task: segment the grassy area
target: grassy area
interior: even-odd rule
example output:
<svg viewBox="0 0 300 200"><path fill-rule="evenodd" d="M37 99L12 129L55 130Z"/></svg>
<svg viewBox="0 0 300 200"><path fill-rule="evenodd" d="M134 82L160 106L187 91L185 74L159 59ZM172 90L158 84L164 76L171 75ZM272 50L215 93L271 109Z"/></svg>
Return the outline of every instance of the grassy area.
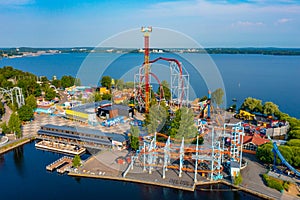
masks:
<svg viewBox="0 0 300 200"><path fill-rule="evenodd" d="M277 179L273 177L266 175L268 174L263 174L263 179L268 187L275 189L281 192L285 191L284 190L288 191L289 189L289 187L290 183L279 179Z"/></svg>

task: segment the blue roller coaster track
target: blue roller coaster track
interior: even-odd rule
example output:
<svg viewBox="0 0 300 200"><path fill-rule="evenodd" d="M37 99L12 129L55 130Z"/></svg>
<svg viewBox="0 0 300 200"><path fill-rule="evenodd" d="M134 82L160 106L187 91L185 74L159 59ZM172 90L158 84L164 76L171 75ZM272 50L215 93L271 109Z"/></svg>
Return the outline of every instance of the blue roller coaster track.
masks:
<svg viewBox="0 0 300 200"><path fill-rule="evenodd" d="M283 164L290 170L295 173L299 178L300 176L300 172L298 171L293 167L289 164L280 152L277 146L276 142L273 142L273 147L272 151L274 154L274 168L276 165L276 156L277 154L282 163Z"/></svg>

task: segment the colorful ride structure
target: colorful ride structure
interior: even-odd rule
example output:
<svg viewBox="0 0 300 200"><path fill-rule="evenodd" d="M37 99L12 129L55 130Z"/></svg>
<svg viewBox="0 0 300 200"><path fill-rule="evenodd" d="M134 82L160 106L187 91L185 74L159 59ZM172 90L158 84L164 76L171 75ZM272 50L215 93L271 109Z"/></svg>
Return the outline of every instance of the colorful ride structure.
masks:
<svg viewBox="0 0 300 200"><path fill-rule="evenodd" d="M216 134L214 128L208 133L211 137L210 142L203 145L199 145L199 137L203 137L203 135L191 139L196 140L196 144L185 144L185 137L180 140L172 139L168 137L165 143L158 142L156 138L162 134L157 133L156 132L151 140L144 140L143 144L132 158L129 166L122 176L126 177L127 173L135 167L133 166L142 166L143 171L152 174L153 170L162 170L162 178L166 178L168 169L178 170L178 176L181 177L183 171L194 173L194 182L197 182L197 178L198 174L211 180L212 182L223 178L222 172L224 168L223 169L222 163L233 161L242 161L242 142L239 138L243 135L243 128L240 123L238 124L228 124L224 125L223 133L221 137ZM224 148L224 140L221 139L228 135L229 135L232 141L229 148ZM228 127L231 127L231 132L227 134ZM225 160L224 155L228 155Z"/></svg>
<svg viewBox="0 0 300 200"><path fill-rule="evenodd" d="M161 91L159 96L160 100L164 100L164 95L163 88L160 82L158 77L151 71L151 64L161 60L169 62L170 73L171 81L170 85L171 95L171 103L178 105L180 107L188 104L189 90L189 74L185 70L181 63L177 59L169 58L159 57L153 60L150 60L149 39L150 34L152 31L152 27L142 27L141 31L144 33L144 62L137 72L134 77L134 87L135 89L134 96L139 106L140 111L144 110L147 114L149 112L151 92L150 77L152 77L156 80L159 85Z"/></svg>
<svg viewBox="0 0 300 200"><path fill-rule="evenodd" d="M244 120L255 120L255 114L252 114L246 111L242 110L240 110L238 114L235 115L236 118Z"/></svg>
<svg viewBox="0 0 300 200"><path fill-rule="evenodd" d="M225 148L225 138L229 138L230 140L230 147L226 149L230 152L229 153L230 161L235 161L239 162L239 168L241 168L242 164L242 156L243 144L244 128L241 123L240 121L239 123L235 124L227 124L225 123L223 127L224 132L223 135L223 151ZM231 131L230 134L226 133L226 131L225 130L229 128L230 129L231 127ZM224 155L222 158L222 161L224 161Z"/></svg>
<svg viewBox="0 0 300 200"><path fill-rule="evenodd" d="M273 167L275 171L277 169L276 167L277 155L278 157L281 161L282 164L284 165L290 170L297 176L298 176L299 179L300 177L300 172L290 165L283 156L279 150L277 146L276 142L273 141L271 139L269 135L268 138L268 139L272 141L272 143L273 143L273 147L272 151L274 155Z"/></svg>
<svg viewBox="0 0 300 200"><path fill-rule="evenodd" d="M212 92L208 91L208 96L207 100L203 101L198 103L199 107L199 115L196 117L200 119L204 119L204 118L209 121L211 117L211 93Z"/></svg>
<svg viewBox="0 0 300 200"><path fill-rule="evenodd" d="M0 88L0 97L3 98L4 96L8 96L10 99L13 105L14 101L15 102L17 103L18 107L19 108L24 105L25 105L24 97L22 92L22 88L16 87L12 87L14 88L8 89Z"/></svg>

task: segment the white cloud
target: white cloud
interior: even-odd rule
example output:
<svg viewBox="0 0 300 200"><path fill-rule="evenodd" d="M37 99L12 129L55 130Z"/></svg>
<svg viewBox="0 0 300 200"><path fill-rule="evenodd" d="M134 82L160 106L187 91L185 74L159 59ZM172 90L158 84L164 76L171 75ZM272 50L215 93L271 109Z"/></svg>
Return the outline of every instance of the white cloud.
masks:
<svg viewBox="0 0 300 200"><path fill-rule="evenodd" d="M265 24L262 22L257 22L243 21L239 21L237 22L232 24L232 26L242 26L246 27L253 26L261 26Z"/></svg>
<svg viewBox="0 0 300 200"><path fill-rule="evenodd" d="M278 20L277 20L276 24L282 24L292 21L292 19L290 18L282 18Z"/></svg>

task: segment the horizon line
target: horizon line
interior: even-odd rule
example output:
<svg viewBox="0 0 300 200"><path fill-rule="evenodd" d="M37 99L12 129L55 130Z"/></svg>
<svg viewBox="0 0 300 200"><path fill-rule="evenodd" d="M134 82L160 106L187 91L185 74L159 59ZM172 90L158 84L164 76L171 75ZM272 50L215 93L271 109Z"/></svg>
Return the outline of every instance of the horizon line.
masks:
<svg viewBox="0 0 300 200"><path fill-rule="evenodd" d="M198 49L217 48L224 48L222 49L231 48L265 48L284 49L300 49L300 45L299 47L285 47L267 46L238 46L240 47L234 46L227 47L221 46L213 46L209 47L198 48L182 47L163 47L165 48L158 47L153 47L150 49L165 49L163 48L170 49ZM21 48L29 48L36 49L40 48L40 49L61 48L107 48L124 49L139 49L141 48L129 47L110 47L84 46L73 46L57 47L53 47L47 46L49 47L25 46L13 46L11 47L0 47L0 49L4 49Z"/></svg>

